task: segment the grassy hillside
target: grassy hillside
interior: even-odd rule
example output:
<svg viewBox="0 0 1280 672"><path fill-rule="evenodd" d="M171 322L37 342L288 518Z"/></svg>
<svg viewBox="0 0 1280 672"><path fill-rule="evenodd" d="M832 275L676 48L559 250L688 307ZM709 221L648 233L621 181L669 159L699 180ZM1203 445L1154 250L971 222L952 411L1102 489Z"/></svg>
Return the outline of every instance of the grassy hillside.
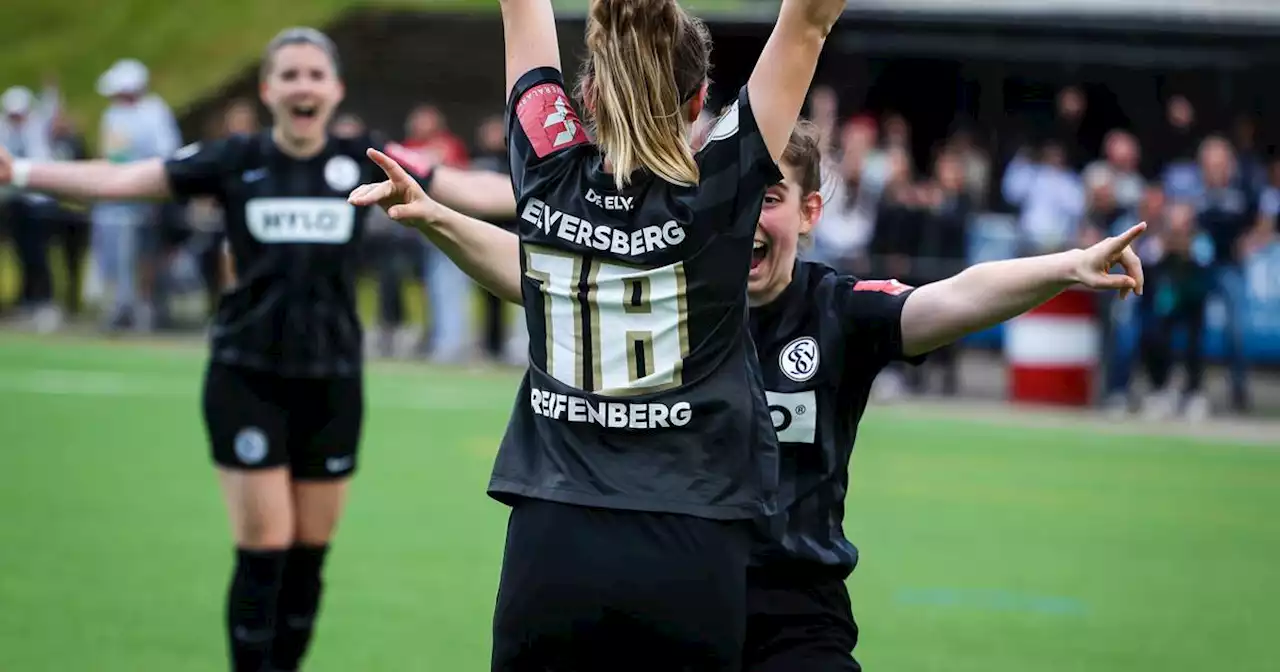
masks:
<svg viewBox="0 0 1280 672"><path fill-rule="evenodd" d="M32 0L0 3L0 89L19 83L36 89L47 75L59 79L71 114L92 137L104 102L93 89L98 76L118 58L131 57L142 60L152 71L153 86L177 111L255 62L265 42L281 28L292 25L324 26L345 10L366 6L432 10L497 11L497 0L183 0L176 2L168 0ZM683 3L699 11L732 11L741 4L738 0L697 0ZM558 8L582 11L587 0L556 0Z"/></svg>
<svg viewBox="0 0 1280 672"><path fill-rule="evenodd" d="M264 43L281 28L291 25L324 25L344 10L367 5L424 8L496 7L498 3L481 0L239 0L113 0L107 4L91 0L31 0L0 9L0 57L0 88L19 83L37 88L47 74L60 79L71 114L91 133L105 102L93 91L97 77L118 58L133 57L142 60L152 71L153 87L178 109L255 62Z"/></svg>

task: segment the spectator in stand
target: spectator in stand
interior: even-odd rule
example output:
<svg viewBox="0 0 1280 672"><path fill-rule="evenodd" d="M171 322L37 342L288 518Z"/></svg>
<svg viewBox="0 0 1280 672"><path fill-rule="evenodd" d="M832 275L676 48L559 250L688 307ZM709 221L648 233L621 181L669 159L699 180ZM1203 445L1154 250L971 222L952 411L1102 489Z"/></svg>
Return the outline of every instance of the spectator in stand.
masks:
<svg viewBox="0 0 1280 672"><path fill-rule="evenodd" d="M493 359L519 365L527 364L527 328L524 319L505 320L506 306L505 301L484 290L485 304L485 348ZM477 154L471 165L473 169L509 174L510 169L505 136L505 126L503 117L495 115L484 119L477 129ZM494 220L492 224L509 231L516 231L518 221L513 218L509 220Z"/></svg>
<svg viewBox="0 0 1280 672"><path fill-rule="evenodd" d="M1132 204L1127 208L1119 202L1118 195L1120 188L1120 177L1106 164L1095 164L1092 170L1085 170L1084 179L1086 206L1082 230L1083 242L1098 241L1110 236L1127 210L1131 209L1136 203Z"/></svg>
<svg viewBox="0 0 1280 672"><path fill-rule="evenodd" d="M349 112L338 114L332 123L331 131L335 137L342 138L355 138L366 132L366 126L363 120L359 115Z"/></svg>
<svg viewBox="0 0 1280 672"><path fill-rule="evenodd" d="M99 202L92 209L94 256L99 270L114 288L114 299L105 324L109 330L118 330L130 326L139 331L150 331L154 323L155 307L152 303L152 292L160 243L160 209L156 204L147 202ZM181 141L175 118L166 103L156 95L148 93L149 71L140 61L125 59L117 62L98 79L97 88L99 94L111 100L101 122L102 157L113 164L170 156L180 148Z"/></svg>
<svg viewBox="0 0 1280 672"><path fill-rule="evenodd" d="M87 209L80 203L67 198L51 203L49 213L50 233L60 240L67 273L66 293L64 298L66 314L75 315L81 311L84 259L88 248L91 228ZM57 114L51 128L50 146L52 158L59 161L87 160L89 156L85 138L65 115Z"/></svg>
<svg viewBox="0 0 1280 672"><path fill-rule="evenodd" d="M1257 148L1256 139L1256 125L1252 115L1245 113L1236 117L1232 127L1231 140L1236 150L1239 173L1239 178L1251 193L1260 193L1268 184L1267 166Z"/></svg>
<svg viewBox="0 0 1280 672"><path fill-rule="evenodd" d="M431 312L430 328L426 342L430 358L436 361L453 363L461 361L469 357L471 346L470 305L473 283L444 253L422 238L425 254L423 261L426 290ZM403 144L410 149L419 152L432 164L466 169L469 159L465 144L449 131L444 116L436 106L424 104L411 111L408 123L408 137Z"/></svg>
<svg viewBox="0 0 1280 672"><path fill-rule="evenodd" d="M1260 249L1275 241L1277 230L1277 218L1280 214L1280 156L1272 159L1267 172L1267 182L1260 195L1258 216L1259 220L1256 224L1252 239L1248 246L1253 250Z"/></svg>
<svg viewBox="0 0 1280 672"><path fill-rule="evenodd" d="M827 264L841 271L866 278L870 273L869 247L875 227L880 190L872 187L865 178L865 155L870 145L849 143L839 160L839 174L825 196L825 204L813 233L813 247L807 254L813 259Z"/></svg>
<svg viewBox="0 0 1280 672"><path fill-rule="evenodd" d="M978 210L986 207L989 195L991 175L991 164L989 156L975 141L973 129L966 123L960 125L946 143L946 152L956 157L960 162L965 181L965 189L973 209Z"/></svg>
<svg viewBox="0 0 1280 672"><path fill-rule="evenodd" d="M871 277L893 278L914 286L920 286L915 275L919 269L913 262L922 228L923 213L920 200L920 188L915 182L911 158L906 149L899 147L885 150L886 173L882 188L878 190L877 208L869 244ZM905 366L894 364L885 368L877 379L874 389L877 397L883 400L891 400L910 390L920 377L909 374Z"/></svg>
<svg viewBox="0 0 1280 672"><path fill-rule="evenodd" d="M1130 388L1134 354L1137 350L1140 333L1139 317L1133 301L1117 301L1111 293L1097 297L1103 333L1103 348L1102 355L1104 382L1103 403L1108 412L1117 417L1128 413L1131 405ZM1131 227L1142 222L1148 223L1148 230L1157 235L1147 235L1135 242L1134 249L1144 266L1156 263L1160 254L1159 232L1163 229L1167 202L1164 192L1159 183L1151 183L1145 188L1143 197L1136 209L1124 213L1113 226L1113 231L1120 227ZM1103 231L1092 229L1094 236L1103 236Z"/></svg>
<svg viewBox="0 0 1280 672"><path fill-rule="evenodd" d="M198 197L190 200L186 207L185 218L189 227L199 239L195 249L195 254L206 293L206 316L212 318L225 284L223 261L224 225L224 214L217 200L209 197ZM260 125L257 103L248 99L236 99L231 101L214 117L206 131L206 140L211 141L225 136L251 135L259 131Z"/></svg>
<svg viewBox="0 0 1280 672"><path fill-rule="evenodd" d="M52 300L52 283L48 260L48 224L46 216L53 201L45 195L29 191L16 192L6 189L0 196L4 196L4 219L8 221L22 273L22 280L18 306L20 319L26 320L40 332L56 330L61 322L61 315ZM52 158L51 126L60 108L60 95L56 87L49 83L38 100L29 88L18 86L6 90L0 99L3 116L0 120L0 144L15 157L42 160Z"/></svg>
<svg viewBox="0 0 1280 672"><path fill-rule="evenodd" d="M837 127L838 123L838 97L831 87L823 85L812 87L809 98L809 117L818 130L820 151L825 156L833 155L838 139Z"/></svg>
<svg viewBox="0 0 1280 672"><path fill-rule="evenodd" d="M1142 351L1145 368L1153 389L1144 403L1143 412L1148 419L1162 420L1180 413L1193 420L1201 420L1209 415L1209 403L1201 391L1203 382L1202 339L1206 299L1213 281L1207 267L1209 261L1194 253L1193 245L1195 234L1195 208L1189 204L1179 203L1171 206L1158 234L1161 251L1157 262L1146 267L1146 290L1139 300L1142 329ZM1173 334L1179 327L1185 330L1186 342L1182 357L1185 370L1185 384L1181 393L1169 388L1171 368L1174 363Z"/></svg>
<svg viewBox="0 0 1280 672"><path fill-rule="evenodd" d="M1150 147L1158 149L1159 153L1149 153L1156 162L1150 174L1161 174L1167 195L1172 199L1181 200L1195 197L1199 187L1199 178L1196 160L1199 140L1197 136L1195 108L1185 96L1175 94L1167 100L1165 125Z"/></svg>
<svg viewBox="0 0 1280 672"><path fill-rule="evenodd" d="M921 210L919 235L915 246L917 270L911 278L922 285L945 279L957 274L967 266L967 230L969 218L973 211L973 201L967 189L964 156L943 150L936 158L932 180L921 186L917 194L918 206ZM951 343L932 352L923 366L911 368L910 373L924 377L934 370L940 371L942 378L941 393L953 397L958 391L957 344Z"/></svg>
<svg viewBox="0 0 1280 672"><path fill-rule="evenodd" d="M1140 170L1140 151L1138 142L1132 134L1124 130L1116 129L1107 133L1103 142L1103 158L1091 162L1085 169L1082 176L1086 184L1106 179L1110 184L1115 203L1121 210L1130 210L1137 207L1141 201L1146 185ZM1105 171L1105 177L1093 175ZM1113 234L1106 232L1104 236Z"/></svg>
<svg viewBox="0 0 1280 672"><path fill-rule="evenodd" d="M1238 178L1238 164L1232 147L1223 136L1213 135L1205 139L1199 149L1199 168L1197 201L1197 227L1209 236L1213 244L1213 263L1217 292L1227 307L1227 355L1230 365L1233 409L1240 413L1248 410L1247 363L1243 349L1243 329L1248 307L1242 262L1249 252L1251 243L1262 236L1257 213L1258 198L1246 189Z"/></svg>
<svg viewBox="0 0 1280 672"><path fill-rule="evenodd" d="M1007 168L1002 183L1002 190L1005 201L1018 210L1019 247L1023 256L1060 251L1074 246L1079 239L1080 222L1085 210L1085 195L1080 176L1069 166L1065 149L1058 141L1049 140L1036 151L1025 149L1018 152Z"/></svg>
<svg viewBox="0 0 1280 672"><path fill-rule="evenodd" d="M1074 170L1078 170L1084 166L1089 158L1090 149L1085 137L1084 123L1088 108L1088 101L1083 89L1076 85L1070 85L1061 89L1056 96L1054 125L1049 134L1047 140L1056 142L1064 154L1066 164Z"/></svg>

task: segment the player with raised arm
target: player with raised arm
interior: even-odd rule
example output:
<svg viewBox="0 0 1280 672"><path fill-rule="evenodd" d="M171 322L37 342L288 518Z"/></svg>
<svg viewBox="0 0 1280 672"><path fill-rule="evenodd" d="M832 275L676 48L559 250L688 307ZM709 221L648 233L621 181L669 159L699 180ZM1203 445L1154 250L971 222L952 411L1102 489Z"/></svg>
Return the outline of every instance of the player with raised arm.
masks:
<svg viewBox="0 0 1280 672"><path fill-rule="evenodd" d="M494 623L493 670L739 670L743 639L745 588L752 521L776 506L777 451L756 358L746 330L746 285L754 230L766 187L779 178L776 162L796 120L826 35L843 7L843 0L786 0L760 63L728 113L696 156L689 147L689 130L705 101L710 45L705 27L670 0L593 0L587 22L587 55L579 84L581 107L570 102L561 73L555 23L550 0L502 0L509 96L508 140L519 211L520 283L531 342L530 363L490 481L489 493L512 507ZM353 192L356 204L382 203L393 214L411 186L390 181ZM595 144L588 141L579 111L594 128Z"/></svg>
<svg viewBox="0 0 1280 672"><path fill-rule="evenodd" d="M797 261L797 249L822 214L819 134L804 122L797 127L781 159L782 179L768 189L755 236L755 251L750 272L751 324L781 450L783 512L763 519L748 575L748 620L743 669L752 672L848 672L860 669L851 654L859 635L844 581L857 563L858 552L842 532L849 464L857 429L875 376L889 361L918 358L930 350L1029 310L1071 286L1142 292L1143 272L1129 245L1144 229L1143 224L1085 250L977 265L952 278L914 289L893 281L860 280L813 262ZM408 175L384 157L378 160L406 194L390 212L392 217L429 235L478 281L500 297L517 303L522 300L519 243L517 236L439 205L415 188ZM1125 267L1123 276L1107 273L1116 262Z"/></svg>
<svg viewBox="0 0 1280 672"><path fill-rule="evenodd" d="M17 161L0 151L0 182L83 199L137 200L212 196L223 204L235 286L221 296L212 331L211 354L203 389L203 416L236 544L236 562L227 596L226 627L233 670L240 672L295 671L309 643L321 596L323 563L356 465L363 415L361 324L356 314L355 275L365 211L346 202L351 189L378 171L365 152L374 146L401 161L416 186L458 207L499 216L514 211L514 199L506 176L494 173L473 174L439 168L431 174L411 152L368 136L344 139L327 134L328 120L344 95L336 49L328 37L310 28L284 30L267 47L261 70L261 97L275 119L271 129L186 148L170 159L121 164L95 161L36 163Z"/></svg>

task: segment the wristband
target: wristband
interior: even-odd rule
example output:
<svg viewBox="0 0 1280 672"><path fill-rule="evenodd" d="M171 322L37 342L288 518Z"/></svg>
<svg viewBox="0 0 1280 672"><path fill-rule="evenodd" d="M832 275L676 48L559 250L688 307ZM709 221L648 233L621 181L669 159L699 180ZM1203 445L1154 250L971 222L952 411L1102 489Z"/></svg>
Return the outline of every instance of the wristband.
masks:
<svg viewBox="0 0 1280 672"><path fill-rule="evenodd" d="M25 188L28 184L32 165L30 161L21 159L12 161L11 168L11 177L10 182L13 187L18 188Z"/></svg>

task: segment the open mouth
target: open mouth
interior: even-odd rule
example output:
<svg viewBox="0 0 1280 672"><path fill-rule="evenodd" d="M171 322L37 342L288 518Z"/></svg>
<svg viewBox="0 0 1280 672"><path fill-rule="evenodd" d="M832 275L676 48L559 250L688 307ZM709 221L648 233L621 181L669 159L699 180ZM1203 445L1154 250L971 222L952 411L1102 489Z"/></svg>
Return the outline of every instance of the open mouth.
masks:
<svg viewBox="0 0 1280 672"><path fill-rule="evenodd" d="M751 263L751 270L754 270L761 265L768 255L770 247L768 243L760 240L756 240L753 245Z"/></svg>
<svg viewBox="0 0 1280 672"><path fill-rule="evenodd" d="M315 105L295 105L290 107L290 113L293 118L303 120L310 120L315 118L318 113L318 107Z"/></svg>

